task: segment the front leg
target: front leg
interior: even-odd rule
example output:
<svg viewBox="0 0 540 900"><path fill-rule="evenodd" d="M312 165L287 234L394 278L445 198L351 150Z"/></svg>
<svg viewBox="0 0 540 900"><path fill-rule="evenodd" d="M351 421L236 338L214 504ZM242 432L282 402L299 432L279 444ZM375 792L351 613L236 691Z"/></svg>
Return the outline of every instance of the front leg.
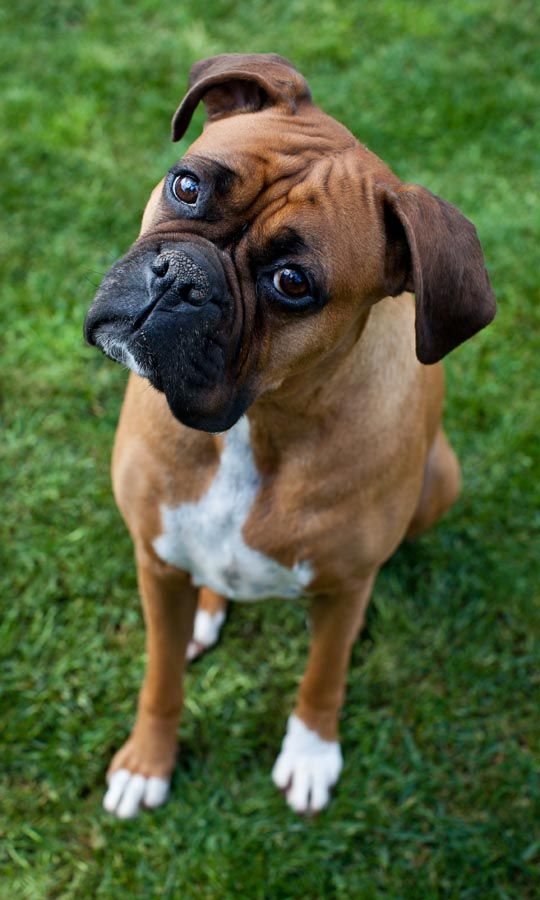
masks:
<svg viewBox="0 0 540 900"><path fill-rule="evenodd" d="M300 687L297 705L289 720L281 751L273 768L272 776L277 788L286 791L288 805L300 814L318 812L328 804L331 788L338 780L343 765L338 738L338 717L344 699L346 679L352 648L363 622L375 577L374 573L355 586L355 590L348 590L336 598L318 597L313 600L310 612L312 638L307 668Z"/></svg>
<svg viewBox="0 0 540 900"><path fill-rule="evenodd" d="M120 818L133 818L144 807L154 808L162 804L167 798L177 750L177 728L183 704L183 678L186 661L186 650L192 634L197 595L186 574L163 564L153 556L140 551L137 555L138 580L143 603L147 640L147 666L144 681L140 692L136 722L128 740L113 758L107 775L108 789L104 799L104 808Z"/></svg>

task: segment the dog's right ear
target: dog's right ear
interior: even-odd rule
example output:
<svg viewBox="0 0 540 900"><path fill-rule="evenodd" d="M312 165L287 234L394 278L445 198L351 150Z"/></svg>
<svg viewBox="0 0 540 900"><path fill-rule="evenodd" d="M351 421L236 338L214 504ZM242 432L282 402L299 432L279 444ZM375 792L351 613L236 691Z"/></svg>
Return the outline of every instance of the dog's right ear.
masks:
<svg viewBox="0 0 540 900"><path fill-rule="evenodd" d="M288 60L274 54L225 54L196 62L190 72L188 92L175 113L172 122L172 140L177 141L184 135L199 102L203 99L209 121L241 112L252 112L271 106L280 106L292 114L302 101L311 102L311 94L306 81Z"/></svg>
<svg viewBox="0 0 540 900"><path fill-rule="evenodd" d="M490 323L496 313L496 302L485 267L482 250L474 226L457 208L418 185L401 184L397 186L379 185L387 241L385 267L385 291L394 297L405 291L414 291L416 298L416 350L418 359L425 364L434 363Z"/></svg>

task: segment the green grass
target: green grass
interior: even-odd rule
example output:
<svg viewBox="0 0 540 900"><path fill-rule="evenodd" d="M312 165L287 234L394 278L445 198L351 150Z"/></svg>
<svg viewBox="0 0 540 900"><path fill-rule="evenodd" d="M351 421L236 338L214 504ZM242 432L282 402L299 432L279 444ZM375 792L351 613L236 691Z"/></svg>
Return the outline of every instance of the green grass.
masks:
<svg viewBox="0 0 540 900"><path fill-rule="evenodd" d="M540 466L538 218L540 15L534 0L460 0L418 4L397 0L258 0L245 4L216 0L198 6L163 0L5 3L0 16L0 57L3 62L2 202L2 511L1 726L0 898L390 898L540 898L540 762L539 684ZM189 65L197 58L224 51L275 51L292 58L309 79L315 98L408 180L418 181L458 205L477 224L501 309L494 325L448 359L447 429L464 465L464 499L435 531L399 552L379 576L364 638L355 650L342 729L346 766L333 806L313 822L295 818L268 779L307 650L303 607L274 604L234 607L221 647L189 672L182 755L168 806L128 824L109 819L100 809L106 763L129 729L143 666L143 633L130 542L113 503L108 474L110 449L126 374L82 344L82 320L100 276L133 239L148 191L180 153L168 140L169 119L184 90Z"/></svg>

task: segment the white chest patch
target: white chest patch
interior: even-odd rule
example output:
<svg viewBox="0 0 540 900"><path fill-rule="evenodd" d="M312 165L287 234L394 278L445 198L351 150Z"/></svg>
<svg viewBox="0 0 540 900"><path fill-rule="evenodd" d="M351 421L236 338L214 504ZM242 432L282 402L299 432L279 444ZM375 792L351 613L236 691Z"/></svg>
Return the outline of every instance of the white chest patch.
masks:
<svg viewBox="0 0 540 900"><path fill-rule="evenodd" d="M311 565L306 561L299 561L290 569L246 545L242 532L260 486L260 480L250 443L248 418L244 417L226 433L218 470L207 492L196 502L185 503L177 507L161 506L163 533L152 543L158 556L171 565L189 571L196 586L205 586L226 597L239 600L256 600L271 597L295 598L301 596L313 577Z"/></svg>

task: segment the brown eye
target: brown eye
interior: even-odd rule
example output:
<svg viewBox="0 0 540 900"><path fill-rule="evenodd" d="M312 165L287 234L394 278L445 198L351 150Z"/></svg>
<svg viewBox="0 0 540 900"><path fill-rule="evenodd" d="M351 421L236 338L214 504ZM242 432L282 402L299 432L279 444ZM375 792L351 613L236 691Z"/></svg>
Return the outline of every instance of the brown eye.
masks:
<svg viewBox="0 0 540 900"><path fill-rule="evenodd" d="M184 174L176 177L173 183L172 188L174 194L178 200L187 204L194 205L197 201L200 192L198 180L193 175Z"/></svg>
<svg viewBox="0 0 540 900"><path fill-rule="evenodd" d="M287 297L293 298L302 298L308 295L310 289L308 280L300 270L290 267L286 267L275 272L273 279L274 286L279 292Z"/></svg>

